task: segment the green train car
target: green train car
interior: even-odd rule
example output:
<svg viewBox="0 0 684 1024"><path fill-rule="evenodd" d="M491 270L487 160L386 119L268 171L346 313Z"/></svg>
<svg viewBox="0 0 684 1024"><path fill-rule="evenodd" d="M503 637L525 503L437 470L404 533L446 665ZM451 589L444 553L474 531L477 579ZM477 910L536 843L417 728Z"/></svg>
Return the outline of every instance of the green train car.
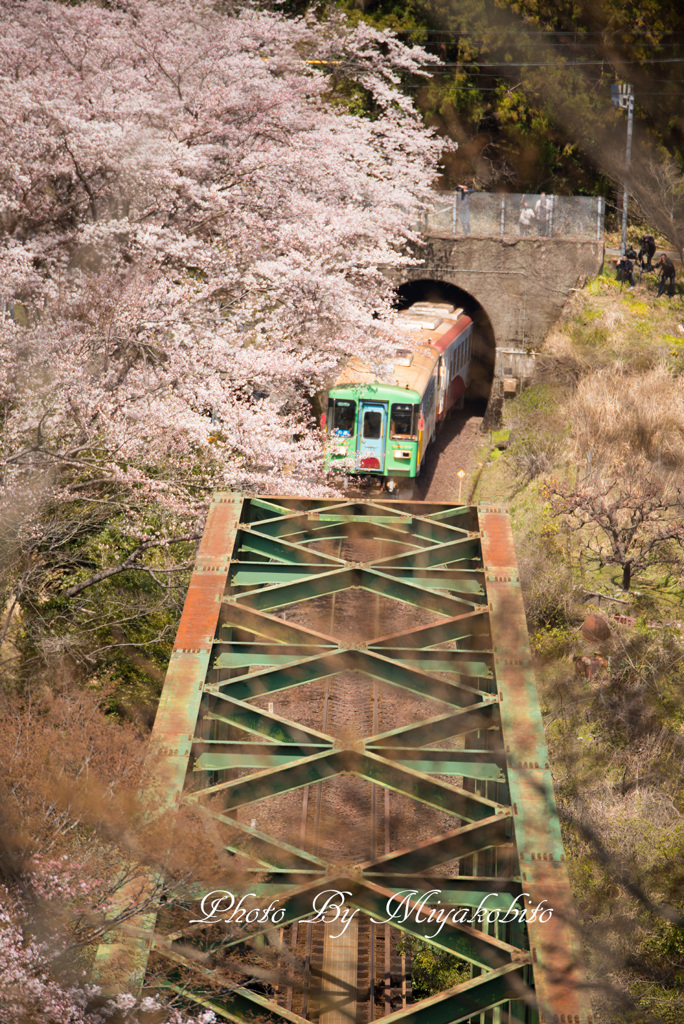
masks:
<svg viewBox="0 0 684 1024"><path fill-rule="evenodd" d="M414 479L420 471L426 452L440 425L452 409L461 403L468 383L472 349L473 321L460 310L448 304L417 303L401 313L398 319L401 335L394 363L379 373L357 358L349 360L329 392L327 412L320 421L325 434L325 467L330 471L378 481L390 491L395 490L405 481Z"/></svg>

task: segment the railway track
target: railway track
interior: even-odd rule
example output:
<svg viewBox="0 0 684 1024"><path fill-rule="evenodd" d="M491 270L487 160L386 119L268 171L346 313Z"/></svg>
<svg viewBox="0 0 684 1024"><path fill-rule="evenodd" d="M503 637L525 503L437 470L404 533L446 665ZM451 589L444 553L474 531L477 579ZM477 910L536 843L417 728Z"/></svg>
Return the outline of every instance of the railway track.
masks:
<svg viewBox="0 0 684 1024"><path fill-rule="evenodd" d="M218 496L212 507L183 614L151 743L152 802L172 844L178 806L199 810L213 841L225 846L232 872L216 880L220 891L232 877L258 906L278 905L278 919L181 921L175 907L144 915L133 926L134 939L104 941L96 957L95 980L120 991L165 971L165 987L233 1022L256 1018L268 1024L365 1024L383 1017L419 1024L567 1022L593 1024L583 979L527 638L508 518L499 509L419 502ZM412 991L410 953L417 941L460 966L455 985L425 1002ZM548 919L497 919L520 900L553 907ZM323 917L315 911L330 892L339 901ZM149 875L150 901L155 899L157 876ZM484 903L496 916L476 916ZM402 899L403 916L391 915Z"/></svg>
<svg viewBox="0 0 684 1024"><path fill-rule="evenodd" d="M412 1001L410 959L389 926L381 926L364 917L352 921L342 936L335 925L311 924L292 926L286 939L299 968L299 982L288 985L278 1000L287 1010L293 1010L303 1017L326 1024L366 1024L394 1010L405 1008ZM322 783L305 788L301 796L302 846L316 855L344 857L348 865L391 852L392 800L390 792L373 784L354 785L347 785L345 794L324 796ZM381 719L379 685L359 673L348 672L321 680L322 708L319 726L322 732L353 742L380 732L386 722ZM296 618L300 625L319 621L328 614L327 631L332 637L345 634L380 636L394 625L378 596L368 602L359 591L323 599ZM328 553L349 562L372 561L382 556L382 542L360 537L327 545ZM346 798L355 808L352 841L341 846L333 840L329 817L341 810Z"/></svg>

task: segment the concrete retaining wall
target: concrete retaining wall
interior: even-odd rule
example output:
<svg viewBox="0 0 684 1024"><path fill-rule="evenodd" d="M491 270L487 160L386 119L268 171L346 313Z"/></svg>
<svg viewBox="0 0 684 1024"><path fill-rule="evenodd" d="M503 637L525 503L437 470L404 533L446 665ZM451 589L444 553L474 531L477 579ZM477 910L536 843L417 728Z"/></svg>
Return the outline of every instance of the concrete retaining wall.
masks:
<svg viewBox="0 0 684 1024"><path fill-rule="evenodd" d="M586 278L598 274L603 262L604 247L602 242L583 239L554 239L518 237L479 237L430 234L416 251L422 261L421 265L388 271L388 275L397 286L413 281L429 280L451 284L468 293L479 303L490 322L496 349L534 350L540 347L551 326L558 318L573 289L581 287ZM495 377L502 378L503 368L496 358Z"/></svg>

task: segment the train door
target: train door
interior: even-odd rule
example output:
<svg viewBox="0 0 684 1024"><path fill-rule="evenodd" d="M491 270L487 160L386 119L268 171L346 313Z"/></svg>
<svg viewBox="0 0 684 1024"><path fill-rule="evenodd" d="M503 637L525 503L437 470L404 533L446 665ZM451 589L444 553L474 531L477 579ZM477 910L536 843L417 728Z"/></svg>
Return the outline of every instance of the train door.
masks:
<svg viewBox="0 0 684 1024"><path fill-rule="evenodd" d="M357 460L358 468L364 470L383 470L384 466L387 426L387 403L360 400L359 405L359 427L357 435Z"/></svg>
<svg viewBox="0 0 684 1024"><path fill-rule="evenodd" d="M440 420L446 415L446 410L448 403L448 389L451 373L451 363L449 349L447 353L442 355L439 360L438 391L438 398L437 419Z"/></svg>

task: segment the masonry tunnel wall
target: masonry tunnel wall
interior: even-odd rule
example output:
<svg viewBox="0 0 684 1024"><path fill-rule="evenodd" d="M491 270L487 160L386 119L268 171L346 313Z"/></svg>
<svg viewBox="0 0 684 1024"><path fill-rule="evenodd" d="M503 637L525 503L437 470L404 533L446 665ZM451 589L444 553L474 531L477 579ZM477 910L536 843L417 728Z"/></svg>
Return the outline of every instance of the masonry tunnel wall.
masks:
<svg viewBox="0 0 684 1024"><path fill-rule="evenodd" d="M422 300L450 301L462 306L478 327L477 363L470 397L480 400L489 399L487 421L495 420L505 391L516 391L524 387L534 371L535 353L540 349L549 330L561 315L568 300L589 278L599 273L604 261L604 242L588 238L496 237L457 236L431 233L415 246L412 253L419 262L414 265L388 269L386 273L395 286L399 305Z"/></svg>

